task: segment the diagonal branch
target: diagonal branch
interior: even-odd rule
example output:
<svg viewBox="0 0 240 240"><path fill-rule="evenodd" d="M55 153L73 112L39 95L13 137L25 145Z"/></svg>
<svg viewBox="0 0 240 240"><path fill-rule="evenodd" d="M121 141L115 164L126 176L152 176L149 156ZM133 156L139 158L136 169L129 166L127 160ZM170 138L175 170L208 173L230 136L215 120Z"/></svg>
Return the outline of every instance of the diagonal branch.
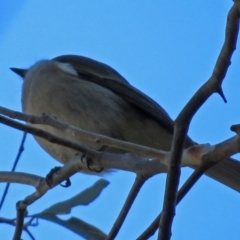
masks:
<svg viewBox="0 0 240 240"><path fill-rule="evenodd" d="M44 114L43 113L41 117L22 113L20 112L11 110L0 106L0 114L7 116L11 118L20 120L28 122L33 124L37 124L48 125L66 133L68 133L75 136L95 143L99 143L99 146L103 145L115 148L122 149L128 152L134 152L144 157L149 157L150 154L152 158L157 158L161 157L162 153L160 150L155 149L148 147L132 143L115 139L99 134L90 132L67 124L63 122L48 115Z"/></svg>
<svg viewBox="0 0 240 240"><path fill-rule="evenodd" d="M120 212L118 217L108 235L106 239L104 240L108 240L115 239L126 217L130 209L140 190L143 185L148 178L140 175L137 175L134 183L126 200L123 207Z"/></svg>
<svg viewBox="0 0 240 240"><path fill-rule="evenodd" d="M232 151L236 153L240 150L239 148L240 144L240 124L236 125L231 126L231 130L237 133L237 135L234 141L232 141L233 139L225 141L225 142L218 144L216 146L213 151L211 151L207 153L202 156L202 162L200 166L195 170L183 185L177 194L176 205L182 200L191 189L207 170L219 163L222 159L226 159L229 155L229 152ZM160 219L162 213L160 213L154 220L150 225L137 239L138 240L144 240L149 238L154 235L158 228Z"/></svg>
<svg viewBox="0 0 240 240"><path fill-rule="evenodd" d="M78 152L84 153L91 158L94 164L107 169L117 169L134 172L146 176L152 176L158 173L168 172L166 167L170 165L169 160L170 152L168 152L150 148L146 151L146 147L137 144L133 144L133 148L131 148L132 143L128 143L123 141L119 141L120 145L128 144L128 148L133 152L137 150L137 154L131 153L119 154L107 152L97 151L74 142L64 139L45 131L10 119L5 117L0 114L0 122L16 129L30 133L54 143L74 149ZM228 157L240 151L239 148L239 142L237 137L233 137L219 144L212 146L209 144L196 145L184 150L184 154L182 156L181 166L200 166L202 155L210 151L216 151L219 153L223 151L225 156ZM86 170L86 164L82 163L82 166L79 165L79 170ZM32 118L36 118L41 122L41 118L35 116L27 115ZM139 156L138 149L142 149L141 153L144 157ZM235 186L234 189L240 192L240 188ZM221 157L221 154L218 155L218 162ZM88 132L87 134L95 135L94 133ZM109 138L109 140L115 141L116 139ZM24 114L20 116L26 118ZM82 129L75 129L81 131ZM75 135L75 132L71 133ZM59 122L60 125L63 124ZM1 113L1 106L0 111ZM1 175L0 180L1 182Z"/></svg>
<svg viewBox="0 0 240 240"><path fill-rule="evenodd" d="M24 145L27 134L28 133L24 132L21 143L20 144L19 148L18 153L14 162L14 164L11 171L14 172L16 168L18 162L20 158L22 153L24 150ZM0 211L2 207L5 200L6 196L8 192L9 186L10 188L10 183L7 183L2 196L0 204Z"/></svg>
<svg viewBox="0 0 240 240"><path fill-rule="evenodd" d="M170 165L168 169L168 173L166 182L166 186L164 199L163 208L161 219L159 225L159 234L158 239L163 240L167 240L171 238L171 228L175 212L178 185L179 185L181 159L183 148L184 141L189 127L190 122L192 118L197 111L210 96L214 93L218 93L223 97L221 84L227 72L229 66L231 62L231 57L236 47L236 45L239 27L238 18L239 20L239 13L238 9L236 5L234 5L229 12L228 17L225 36L225 41L222 48L218 58L211 77L194 95L180 113L176 119L174 129L174 133L171 150Z"/></svg>
<svg viewBox="0 0 240 240"><path fill-rule="evenodd" d="M36 128L26 125L22 124L18 122L5 117L1 115L0 116L0 122L8 126L12 127L16 129L30 133L34 135L45 139L49 141L50 142L62 145L77 150L81 152L86 153L91 157L96 157L97 153L97 151L93 150L92 149L81 145L62 138L58 137L55 135L47 132L40 129Z"/></svg>
<svg viewBox="0 0 240 240"><path fill-rule="evenodd" d="M26 205L22 204L21 205L18 201L16 208L17 208L17 213L16 226L14 234L13 240L20 240L21 238L21 236L23 228L24 222L24 218L26 210Z"/></svg>
<svg viewBox="0 0 240 240"><path fill-rule="evenodd" d="M200 165L198 169L195 170L192 174L187 180L178 192L177 194L176 205L182 200L195 184L200 178L209 168L213 167L213 166L218 163L208 162L204 162L204 163ZM161 212L154 220L150 225L137 239L138 240L143 240L148 239L155 234L159 226L159 222L162 214Z"/></svg>

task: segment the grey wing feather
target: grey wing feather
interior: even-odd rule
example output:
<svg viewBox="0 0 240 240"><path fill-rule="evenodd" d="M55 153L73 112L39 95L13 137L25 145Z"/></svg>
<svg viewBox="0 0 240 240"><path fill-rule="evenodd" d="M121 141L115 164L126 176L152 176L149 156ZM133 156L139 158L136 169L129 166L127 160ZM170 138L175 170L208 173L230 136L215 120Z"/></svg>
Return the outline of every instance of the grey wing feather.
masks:
<svg viewBox="0 0 240 240"><path fill-rule="evenodd" d="M240 192L240 162L232 158L228 158L230 159L226 159L220 162L216 165L208 170L206 173L206 175L222 183L239 192Z"/></svg>
<svg viewBox="0 0 240 240"><path fill-rule="evenodd" d="M63 55L52 59L52 60L71 64L75 69L81 73L89 74L90 75L105 78L110 78L115 81L123 82L128 83L128 81L123 77L115 70L109 66L105 64L87 57L75 55Z"/></svg>
<svg viewBox="0 0 240 240"><path fill-rule="evenodd" d="M129 102L149 115L154 118L171 133L173 133L173 121L167 113L161 106L146 95L131 85L130 86L129 82L116 71L108 65L104 64L86 57L74 55L64 55L52 59L57 61L71 64L75 68L79 75L84 77L84 79L88 80L107 88L111 90L122 97Z"/></svg>

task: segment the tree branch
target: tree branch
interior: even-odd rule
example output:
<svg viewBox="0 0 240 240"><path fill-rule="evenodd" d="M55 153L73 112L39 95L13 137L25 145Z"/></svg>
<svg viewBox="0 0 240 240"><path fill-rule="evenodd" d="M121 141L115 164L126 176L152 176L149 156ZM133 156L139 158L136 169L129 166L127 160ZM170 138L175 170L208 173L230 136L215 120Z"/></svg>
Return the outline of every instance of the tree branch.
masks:
<svg viewBox="0 0 240 240"><path fill-rule="evenodd" d="M13 240L20 240L21 238L21 236L23 228L24 222L24 218L26 210L26 206L25 204L21 204L19 201L16 206L17 212L16 226L14 235Z"/></svg>
<svg viewBox="0 0 240 240"><path fill-rule="evenodd" d="M11 171L14 172L16 168L18 162L21 156L21 155L24 150L24 145L27 133L25 132L24 132L21 143L20 144L19 148L18 153L15 160ZM2 207L5 199L8 192L9 187L10 185L10 183L7 183L4 190L0 204L0 211Z"/></svg>
<svg viewBox="0 0 240 240"><path fill-rule="evenodd" d="M33 124L37 124L48 125L60 130L80 138L90 141L94 143L99 143L99 146L103 145L120 149L124 150L128 152L134 152L141 156L146 157L159 158L163 155L162 151L148 147L128 142L115 139L99 134L80 129L73 126L67 124L48 115L44 114L43 113L41 117L27 114L24 114L20 112L11 110L0 106L0 114L7 116L11 118L20 120L28 122Z"/></svg>
<svg viewBox="0 0 240 240"><path fill-rule="evenodd" d="M108 235L106 239L104 240L108 240L115 239L126 217L130 209L140 190L143 185L148 178L140 175L137 175L134 183L128 196L120 213Z"/></svg>
<svg viewBox="0 0 240 240"><path fill-rule="evenodd" d="M0 171L0 182L17 183L28 185L32 186L36 188L43 179L41 176L37 176L37 175L20 172L14 172Z"/></svg>
<svg viewBox="0 0 240 240"><path fill-rule="evenodd" d="M218 163L209 162L205 162L201 164L198 169L195 170L192 174L187 180L178 192L177 194L176 205L182 200L195 184L208 169L212 167ZM154 220L150 225L137 239L138 240L143 240L148 239L155 234L159 226L159 222L162 214L161 212Z"/></svg>
<svg viewBox="0 0 240 240"><path fill-rule="evenodd" d="M221 85L231 61L231 57L236 47L239 26L238 21L239 17L239 13L238 9L236 5L234 5L229 12L227 24L226 28L225 41L222 48L218 58L211 77L194 95L179 114L175 122L174 129L174 133L171 150L170 165L168 169L162 215L159 224L159 234L158 239L163 240L167 240L171 238L171 228L175 212L177 193L179 183L181 158L182 154L184 141L189 127L190 121L197 111L210 96L215 92L220 93L221 97L223 95Z"/></svg>

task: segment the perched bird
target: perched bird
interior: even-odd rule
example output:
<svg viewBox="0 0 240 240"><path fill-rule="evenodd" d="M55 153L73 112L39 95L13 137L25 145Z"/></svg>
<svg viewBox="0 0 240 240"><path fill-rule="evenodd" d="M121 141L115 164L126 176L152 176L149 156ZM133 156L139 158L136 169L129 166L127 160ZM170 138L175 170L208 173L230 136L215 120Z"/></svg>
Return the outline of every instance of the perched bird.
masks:
<svg viewBox="0 0 240 240"><path fill-rule="evenodd" d="M143 145L162 150L170 150L173 133L173 121L162 107L143 93L134 87L115 70L107 65L85 57L74 55L64 55L48 60L43 60L36 63L28 69L10 68L24 79L22 91L22 107L24 113L41 116L44 113L53 116L66 123L82 129L90 131L118 139ZM207 171L207 175L237 191L240 191L240 162L232 159L226 159ZM53 157L62 163L66 163L76 155L76 151L56 144L51 143L39 137L35 137L38 143ZM74 136L65 134L52 127L45 125L38 125L36 126L61 137L71 140L98 150L102 147L98 144L83 140ZM194 143L188 136L185 143L186 148L194 144ZM112 151L112 148L105 148L104 151Z"/></svg>

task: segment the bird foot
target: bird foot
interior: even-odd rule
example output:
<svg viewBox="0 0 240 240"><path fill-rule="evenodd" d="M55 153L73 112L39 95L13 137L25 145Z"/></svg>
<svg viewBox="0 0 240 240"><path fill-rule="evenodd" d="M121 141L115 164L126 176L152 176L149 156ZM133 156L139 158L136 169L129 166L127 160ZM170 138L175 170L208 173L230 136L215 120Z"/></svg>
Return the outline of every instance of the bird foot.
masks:
<svg viewBox="0 0 240 240"><path fill-rule="evenodd" d="M52 187L52 182L53 176L54 174L58 174L59 176L61 167L55 167L53 168L52 168L48 174L46 176L46 181L49 187ZM61 186L67 188L65 187L69 187L71 184L71 182L69 178L63 181L65 181L64 185L63 183L60 183Z"/></svg>

